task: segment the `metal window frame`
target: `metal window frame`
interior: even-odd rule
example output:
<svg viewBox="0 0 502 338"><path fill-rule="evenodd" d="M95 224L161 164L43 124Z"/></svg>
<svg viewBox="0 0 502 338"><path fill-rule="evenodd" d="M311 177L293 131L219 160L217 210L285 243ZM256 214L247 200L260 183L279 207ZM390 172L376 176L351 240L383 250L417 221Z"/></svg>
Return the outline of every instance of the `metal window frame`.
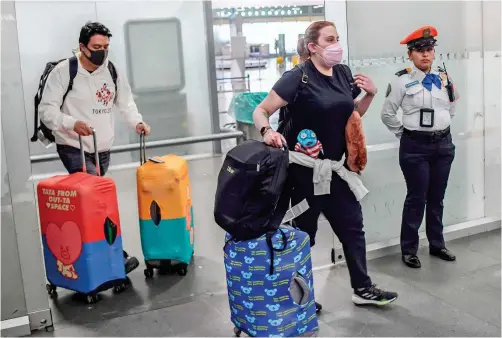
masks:
<svg viewBox="0 0 502 338"><path fill-rule="evenodd" d="M211 128L213 135L221 132L219 115L218 100L217 81L216 58L213 27L213 20L212 1L202 1L203 5L204 25L206 29L205 36L206 34L206 47L208 79L209 98L210 102ZM213 152L217 155L222 153L221 141L213 141Z"/></svg>
<svg viewBox="0 0 502 338"><path fill-rule="evenodd" d="M19 262L21 271L26 307L30 330L47 328L52 326L52 315L45 284L46 280L38 218L34 185L28 183L32 173L27 122L27 118L20 118L20 111L24 117L25 105L23 89L18 35L16 5L14 1L1 1L2 16L10 15L15 19L2 21L2 47L9 46L9 48L2 48L2 61L1 65L2 79L2 102L1 127L7 170L9 174L9 184L12 201L12 212L18 247L23 249L19 251ZM26 318L20 313L20 317L2 324L2 335L4 326L7 334L26 330Z"/></svg>
<svg viewBox="0 0 502 338"><path fill-rule="evenodd" d="M160 147L174 146L198 143L211 142L209 141L217 142L228 139L237 139L238 142L246 137L242 131L231 131L215 134L188 137L182 138L170 139L146 142L145 145L147 149L162 148ZM58 160L60 156L56 153L50 153L52 154L34 155L30 156L31 163L48 162ZM119 145L112 147L110 151L112 153L118 153L136 151L140 149L139 143L130 143L132 144Z"/></svg>

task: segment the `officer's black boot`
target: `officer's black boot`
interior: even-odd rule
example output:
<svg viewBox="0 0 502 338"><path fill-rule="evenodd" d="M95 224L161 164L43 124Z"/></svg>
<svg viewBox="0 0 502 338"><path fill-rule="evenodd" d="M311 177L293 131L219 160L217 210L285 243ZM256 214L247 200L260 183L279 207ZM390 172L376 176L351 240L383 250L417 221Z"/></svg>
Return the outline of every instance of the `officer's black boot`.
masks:
<svg viewBox="0 0 502 338"><path fill-rule="evenodd" d="M413 268L419 268L421 267L421 263L419 259L416 255L405 254L401 256L403 261L408 267Z"/></svg>
<svg viewBox="0 0 502 338"><path fill-rule="evenodd" d="M441 249L435 249L431 248L430 251L430 255L434 256L446 261L455 261L456 259L455 255L452 254L449 250L445 248Z"/></svg>

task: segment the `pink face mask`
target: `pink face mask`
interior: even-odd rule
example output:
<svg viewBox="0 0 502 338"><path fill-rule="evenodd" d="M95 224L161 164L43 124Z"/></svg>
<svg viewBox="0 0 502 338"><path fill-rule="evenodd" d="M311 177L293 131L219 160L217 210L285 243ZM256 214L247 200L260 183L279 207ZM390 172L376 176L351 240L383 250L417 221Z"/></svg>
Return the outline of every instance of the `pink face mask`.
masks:
<svg viewBox="0 0 502 338"><path fill-rule="evenodd" d="M340 63L342 59L343 54L343 50L340 43L338 42L337 42L333 44L323 49L323 48L317 45L317 47L321 48L323 50L322 54L318 54L324 61L326 65L330 68Z"/></svg>

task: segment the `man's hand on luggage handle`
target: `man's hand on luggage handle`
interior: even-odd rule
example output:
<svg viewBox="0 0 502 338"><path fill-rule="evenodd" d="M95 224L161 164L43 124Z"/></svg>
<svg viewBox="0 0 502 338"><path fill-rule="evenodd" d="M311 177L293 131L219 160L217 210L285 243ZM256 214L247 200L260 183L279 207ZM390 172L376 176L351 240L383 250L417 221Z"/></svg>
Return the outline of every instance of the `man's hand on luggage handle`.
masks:
<svg viewBox="0 0 502 338"><path fill-rule="evenodd" d="M136 125L136 130L137 134L141 134L143 130L145 132L145 136L148 136L150 133L150 126L145 123L146 122L141 122Z"/></svg>
<svg viewBox="0 0 502 338"><path fill-rule="evenodd" d="M92 130L85 122L81 121L76 121L73 129L76 133L82 136L85 136L92 135Z"/></svg>

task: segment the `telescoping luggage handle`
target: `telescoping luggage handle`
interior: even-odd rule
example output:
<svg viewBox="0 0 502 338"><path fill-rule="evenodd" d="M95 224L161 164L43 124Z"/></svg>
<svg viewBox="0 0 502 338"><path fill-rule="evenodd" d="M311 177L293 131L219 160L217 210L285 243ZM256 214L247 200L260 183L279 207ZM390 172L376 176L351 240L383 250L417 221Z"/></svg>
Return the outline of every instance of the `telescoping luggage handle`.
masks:
<svg viewBox="0 0 502 338"><path fill-rule="evenodd" d="M97 176L101 176L100 173L100 168L99 155L97 149L97 142L96 133L95 129L91 127L94 147L95 157L95 161ZM83 136L79 135L80 150L83 169L83 173L87 173L86 165L85 156L82 137Z"/></svg>
<svg viewBox="0 0 502 338"><path fill-rule="evenodd" d="M147 160L152 162L154 163L161 164L165 162L161 159L156 157L151 157L147 159L146 154L146 148L145 131L142 131L140 135L140 165L146 164Z"/></svg>
<svg viewBox="0 0 502 338"><path fill-rule="evenodd" d="M146 164L146 146L145 135L145 131L143 130L140 135L140 165L143 165L145 162Z"/></svg>

